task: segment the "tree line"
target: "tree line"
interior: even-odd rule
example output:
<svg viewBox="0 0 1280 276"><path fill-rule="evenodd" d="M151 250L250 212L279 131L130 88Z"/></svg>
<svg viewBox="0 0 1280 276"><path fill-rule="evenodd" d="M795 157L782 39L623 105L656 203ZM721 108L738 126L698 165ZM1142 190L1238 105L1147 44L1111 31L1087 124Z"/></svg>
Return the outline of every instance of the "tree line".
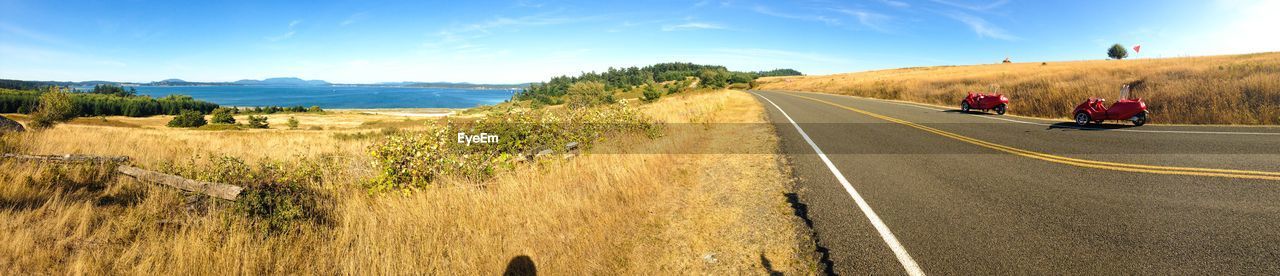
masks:
<svg viewBox="0 0 1280 276"><path fill-rule="evenodd" d="M109 81L87 81L81 82L59 81L30 81L7 79L0 79L0 88L19 90L38 90L52 86L65 87L75 87L105 85L118 85L118 83Z"/></svg>
<svg viewBox="0 0 1280 276"><path fill-rule="evenodd" d="M124 89L118 86L107 88L100 85L88 92L81 92L69 93L73 114L80 116L111 116L115 115L137 117L157 115L175 115L184 110L191 110L203 113L208 113L220 106L213 103L197 100L189 96L181 95L171 95L160 98L153 98L149 96L137 96L136 91ZM38 110L41 95L53 92L64 92L70 89L56 86L46 86L40 90L20 90L0 89L0 113L30 113Z"/></svg>
<svg viewBox="0 0 1280 276"><path fill-rule="evenodd" d="M564 102L564 98L577 83L598 83L602 85L601 89L608 95L616 91L643 86L653 87L656 83L673 82L681 82L691 78L698 78L702 87L723 88L733 84L747 84L759 77L801 75L799 71L791 69L779 69L756 72L744 72L730 71L726 67L717 65L701 65L692 63L673 62L650 65L642 67L610 68L603 72L588 72L575 76L562 76L554 77L547 82L534 83L514 96L513 100L531 100L540 104L559 104ZM583 86L579 85L578 90L582 90Z"/></svg>
<svg viewBox="0 0 1280 276"><path fill-rule="evenodd" d="M756 77L764 77L785 76L799 76L804 74L796 70L792 69L776 69L772 70L755 72Z"/></svg>

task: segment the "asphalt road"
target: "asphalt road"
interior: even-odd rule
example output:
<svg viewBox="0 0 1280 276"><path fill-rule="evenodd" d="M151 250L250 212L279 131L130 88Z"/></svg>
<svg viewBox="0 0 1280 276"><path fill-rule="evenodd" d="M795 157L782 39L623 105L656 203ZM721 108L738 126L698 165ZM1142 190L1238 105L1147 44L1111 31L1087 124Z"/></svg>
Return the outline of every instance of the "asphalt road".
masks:
<svg viewBox="0 0 1280 276"><path fill-rule="evenodd" d="M752 91L768 110L797 179L798 193L819 243L838 274L1143 274L1280 274L1280 127L1163 126L1123 127L1119 124L1081 130L1062 121L963 113L941 107L813 93Z"/></svg>

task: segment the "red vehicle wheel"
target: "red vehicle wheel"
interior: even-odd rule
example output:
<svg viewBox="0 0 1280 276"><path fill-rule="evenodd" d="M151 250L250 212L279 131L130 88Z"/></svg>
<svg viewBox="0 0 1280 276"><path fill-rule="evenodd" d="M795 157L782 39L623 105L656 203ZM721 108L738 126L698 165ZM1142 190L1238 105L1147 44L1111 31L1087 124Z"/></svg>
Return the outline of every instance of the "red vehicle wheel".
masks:
<svg viewBox="0 0 1280 276"><path fill-rule="evenodd" d="M1075 116L1075 123L1079 126L1086 126L1091 120L1090 116L1085 112L1078 112Z"/></svg>
<svg viewBox="0 0 1280 276"><path fill-rule="evenodd" d="M1004 115L1006 112L1007 106L1004 104L1003 104L996 106L993 110L999 115Z"/></svg>
<svg viewBox="0 0 1280 276"><path fill-rule="evenodd" d="M970 112L971 108L968 102L966 101L962 101L961 106L961 110L964 112Z"/></svg>
<svg viewBox="0 0 1280 276"><path fill-rule="evenodd" d="M1132 121L1135 126L1141 126L1145 124L1148 120L1146 111L1143 111L1136 115L1135 116L1134 120Z"/></svg>

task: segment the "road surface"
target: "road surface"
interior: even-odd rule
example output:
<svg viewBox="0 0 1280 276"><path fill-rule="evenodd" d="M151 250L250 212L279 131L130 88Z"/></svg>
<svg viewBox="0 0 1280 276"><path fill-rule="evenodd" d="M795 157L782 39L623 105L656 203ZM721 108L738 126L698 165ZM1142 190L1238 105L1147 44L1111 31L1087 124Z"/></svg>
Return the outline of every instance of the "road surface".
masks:
<svg viewBox="0 0 1280 276"><path fill-rule="evenodd" d="M965 113L943 107L815 93L751 91L768 110L797 179L799 201L835 274L1280 274L1280 127L1164 126L1124 127L1118 123L1082 130L1062 121Z"/></svg>

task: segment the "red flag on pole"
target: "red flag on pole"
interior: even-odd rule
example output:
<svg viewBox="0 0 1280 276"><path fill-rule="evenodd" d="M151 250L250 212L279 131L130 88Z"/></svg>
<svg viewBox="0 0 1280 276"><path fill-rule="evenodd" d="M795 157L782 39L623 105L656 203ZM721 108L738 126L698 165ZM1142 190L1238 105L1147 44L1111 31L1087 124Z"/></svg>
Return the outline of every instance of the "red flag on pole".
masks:
<svg viewBox="0 0 1280 276"><path fill-rule="evenodd" d="M1135 54L1140 52L1141 45L1139 44L1133 47Z"/></svg>

